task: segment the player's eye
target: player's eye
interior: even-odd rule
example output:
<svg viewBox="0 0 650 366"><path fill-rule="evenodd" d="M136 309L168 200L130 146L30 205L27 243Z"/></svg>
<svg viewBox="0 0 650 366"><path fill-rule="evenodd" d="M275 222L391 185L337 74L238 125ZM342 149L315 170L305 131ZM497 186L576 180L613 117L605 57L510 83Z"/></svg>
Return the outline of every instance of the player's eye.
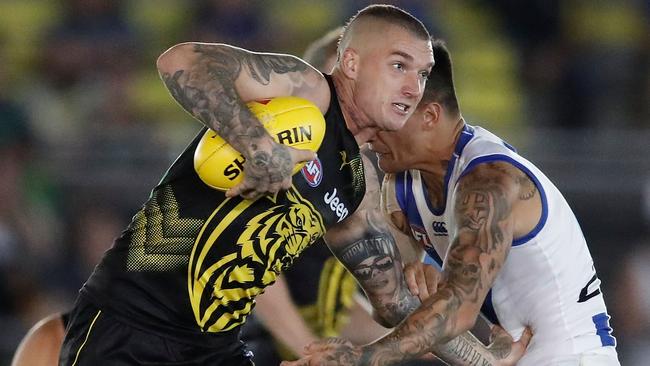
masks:
<svg viewBox="0 0 650 366"><path fill-rule="evenodd" d="M392 66L396 69L400 71L403 71L404 69L404 65L400 62L395 62L397 63L393 63Z"/></svg>

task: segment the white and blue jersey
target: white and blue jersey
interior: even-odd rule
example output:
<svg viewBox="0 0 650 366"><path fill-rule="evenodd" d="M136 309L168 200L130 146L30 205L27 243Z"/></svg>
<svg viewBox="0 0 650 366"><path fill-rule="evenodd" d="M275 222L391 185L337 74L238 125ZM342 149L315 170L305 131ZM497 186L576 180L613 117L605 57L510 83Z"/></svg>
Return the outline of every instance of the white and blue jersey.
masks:
<svg viewBox="0 0 650 366"><path fill-rule="evenodd" d="M607 353L616 364L615 338L611 334L608 315L590 253L580 227L571 209L558 189L538 168L521 156L507 143L483 128L465 125L449 164L444 183L445 205L440 208L433 208L418 169L387 176L383 188L384 209L402 211L408 219L413 237L422 244L434 263L439 268L450 244L454 226L451 208L453 204L458 181L478 164L497 161L510 163L528 175L535 184L541 196L542 208L541 218L533 230L524 236L513 239L511 250L482 307L482 313L489 320L504 327L515 339L519 338L526 326L532 327L533 337L526 354L517 365L554 365L572 361L587 353Z"/></svg>

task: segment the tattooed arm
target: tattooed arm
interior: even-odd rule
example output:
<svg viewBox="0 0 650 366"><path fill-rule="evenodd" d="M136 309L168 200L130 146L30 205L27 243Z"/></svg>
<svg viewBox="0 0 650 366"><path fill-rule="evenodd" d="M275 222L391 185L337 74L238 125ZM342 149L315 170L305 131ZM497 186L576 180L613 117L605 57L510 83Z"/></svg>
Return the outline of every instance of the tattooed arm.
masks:
<svg viewBox="0 0 650 366"><path fill-rule="evenodd" d="M510 165L503 163L490 163L479 165L461 179L458 184L453 210L455 227L453 239L443 264L443 280L436 294L427 299L412 315L388 336L369 346L363 351L363 358L368 364L385 365L422 354L437 344L444 344L472 327L475 322L484 299L499 271L503 265L511 245L513 234L512 204L517 200L517 181L501 169L516 169Z"/></svg>
<svg viewBox="0 0 650 366"><path fill-rule="evenodd" d="M362 154L366 183L366 193L363 201L358 209L344 221L328 230L325 237L328 246L332 252L355 277L364 291L373 308L373 316L378 323L389 328L394 327L414 309L419 305L419 300L409 292L403 273L403 262L395 239L386 220L379 209L380 184L375 168L366 154L367 150L362 150Z"/></svg>
<svg viewBox="0 0 650 366"><path fill-rule="evenodd" d="M244 193L245 198L254 198L265 193L274 193L283 188L288 188L291 183L291 171L296 162L313 159L314 153L296 150L274 142L270 136L246 105L247 101L286 95L300 96L312 100L323 110L328 106L330 96L326 81L319 72L298 58L290 55L256 53L223 44L185 43L174 46L160 56L157 65L160 75L173 98L189 113L208 127L214 130L232 146L246 157L244 182L230 190L229 196Z"/></svg>
<svg viewBox="0 0 650 366"><path fill-rule="evenodd" d="M516 202L519 190L517 182L509 172L517 169L506 163L486 163L477 166L460 180L456 189L454 207L454 235L443 265L443 280L437 292L423 303L421 307L388 336L369 346L364 351L362 364L385 365L422 354L435 345L445 343L471 328L475 322L484 299L504 263L512 243L514 220L512 213L512 205Z"/></svg>
<svg viewBox="0 0 650 366"><path fill-rule="evenodd" d="M343 225L330 229L326 235L326 240L332 252L346 267L355 277L373 306L375 320L386 327L394 327L419 305L419 300L409 292L403 275L401 258L394 239L379 212L372 210L362 210L357 212L345 221Z"/></svg>
<svg viewBox="0 0 650 366"><path fill-rule="evenodd" d="M479 341L468 331L446 343L434 346L431 350L436 356L450 365L513 365L524 355L531 333L527 330L518 342L514 342L510 335L504 330L498 326L492 326L492 344L487 347ZM408 263L404 270L407 283L411 293L418 296L422 302L436 292L440 276L435 268L419 260ZM382 187L381 207L384 214L396 229L408 236L411 242L416 242L409 225L408 220L397 202L395 189L394 178L389 174L385 177ZM416 250L423 251L423 244L417 243ZM399 250L404 254L402 245Z"/></svg>
<svg viewBox="0 0 650 366"><path fill-rule="evenodd" d="M476 366L515 365L525 352L532 335L530 329L526 328L519 340L516 343L511 336L502 328L495 325L492 330L491 343L487 347L477 339L468 331L458 336L445 344L433 346L433 353L439 358L452 366L466 366L464 365Z"/></svg>
<svg viewBox="0 0 650 366"><path fill-rule="evenodd" d="M474 324L486 295L504 263L512 243L514 220L511 209L518 199L519 189L518 183L511 173L518 170L509 164L497 162L480 164L460 180L456 189L453 211L455 222L453 239L443 264L443 278L437 292L426 300L388 335L369 345L360 348L347 345L320 346L298 365L391 365L400 361L416 358L438 345L445 344L471 328Z"/></svg>
<svg viewBox="0 0 650 366"><path fill-rule="evenodd" d="M467 331L446 343L434 345L430 350L436 357L453 366L476 365L486 366L493 365L505 366L514 365L524 354L532 335L529 329L525 331L517 342L502 328L497 325L492 325L491 345L487 346L475 338L471 332ZM410 292L423 301L436 292L440 276L434 267L420 261L406 264L404 271L406 279Z"/></svg>

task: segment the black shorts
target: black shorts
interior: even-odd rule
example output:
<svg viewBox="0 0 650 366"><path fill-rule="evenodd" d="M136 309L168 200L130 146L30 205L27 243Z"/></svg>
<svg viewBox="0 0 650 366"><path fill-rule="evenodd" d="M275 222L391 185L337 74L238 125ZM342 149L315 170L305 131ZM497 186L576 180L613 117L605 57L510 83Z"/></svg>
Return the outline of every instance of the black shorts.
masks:
<svg viewBox="0 0 650 366"><path fill-rule="evenodd" d="M253 366L252 356L236 333L231 337L224 337L224 343L214 347L197 346L190 343L182 343L130 326L112 316L84 298L80 295L71 314L60 356L59 365L71 366L128 365L172 365L176 366L203 365Z"/></svg>

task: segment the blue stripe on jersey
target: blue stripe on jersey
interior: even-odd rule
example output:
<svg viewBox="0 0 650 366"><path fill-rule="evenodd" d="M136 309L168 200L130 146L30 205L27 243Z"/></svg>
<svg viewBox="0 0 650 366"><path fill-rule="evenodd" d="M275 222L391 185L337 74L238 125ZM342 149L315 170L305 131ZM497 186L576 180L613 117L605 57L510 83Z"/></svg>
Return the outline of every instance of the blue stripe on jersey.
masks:
<svg viewBox="0 0 650 366"><path fill-rule="evenodd" d="M424 229L423 221L418 211L412 189L412 175L408 172L401 172L396 175L396 190L397 200L403 213L405 214L409 222L418 225Z"/></svg>
<svg viewBox="0 0 650 366"><path fill-rule="evenodd" d="M530 177L530 178L535 184L540 193L542 204L542 213L539 221L533 230L527 234L519 238L513 239L512 246L516 246L524 244L536 236L543 229L548 217L548 204L547 197L541 183L533 173L525 166L511 157L503 154L494 154L492 155L488 155L477 158L471 161L458 179L459 180L479 164L488 162L503 161L511 164L521 170Z"/></svg>
<svg viewBox="0 0 650 366"><path fill-rule="evenodd" d="M438 208L433 207L423 180L422 182L422 190L428 208L434 215L441 216L445 213L448 189L448 184L456 161L460 156L467 143L474 137L474 128L467 124L465 124L460 134L449 163L448 164L446 173L444 178L443 193L444 191L442 206Z"/></svg>
<svg viewBox="0 0 650 366"><path fill-rule="evenodd" d="M507 142L503 140L501 140L504 146L510 150L516 153L517 153L517 149L513 146Z"/></svg>
<svg viewBox="0 0 650 366"><path fill-rule="evenodd" d="M612 329L609 324L610 316L603 312L596 315L592 317L593 322L596 328L596 334L600 337L602 346L616 346L616 339L611 335Z"/></svg>
<svg viewBox="0 0 650 366"><path fill-rule="evenodd" d="M440 271L442 271L443 260L442 259L434 248L428 246L424 248L427 255L426 257L430 257L437 264Z"/></svg>
<svg viewBox="0 0 650 366"><path fill-rule="evenodd" d="M500 324L492 303L492 289L490 289L490 290L487 294L485 299L481 307L481 312L485 318L491 322L491 323L499 325Z"/></svg>
<svg viewBox="0 0 650 366"><path fill-rule="evenodd" d="M396 175L396 190L397 200L402 211L405 215L410 224L418 226L424 230L424 234L427 235L424 226L423 221L418 210L412 190L412 175L408 172L401 172ZM441 270L442 264L442 259L433 248L423 245L428 257L430 257L436 263L439 270Z"/></svg>
<svg viewBox="0 0 650 366"><path fill-rule="evenodd" d="M423 261L426 264L434 266L437 270L441 272L442 270L442 261L435 251L429 248L425 248L426 250L426 254Z"/></svg>
<svg viewBox="0 0 650 366"><path fill-rule="evenodd" d="M396 175L396 190L397 200L403 213L405 214L409 223L418 226L424 230L424 234L427 235L421 216L417 208L417 204L416 204L412 189L412 177L409 171L405 172L401 172ZM435 250L427 245L423 245L426 252L438 265L438 267L441 271L442 264L442 260Z"/></svg>

